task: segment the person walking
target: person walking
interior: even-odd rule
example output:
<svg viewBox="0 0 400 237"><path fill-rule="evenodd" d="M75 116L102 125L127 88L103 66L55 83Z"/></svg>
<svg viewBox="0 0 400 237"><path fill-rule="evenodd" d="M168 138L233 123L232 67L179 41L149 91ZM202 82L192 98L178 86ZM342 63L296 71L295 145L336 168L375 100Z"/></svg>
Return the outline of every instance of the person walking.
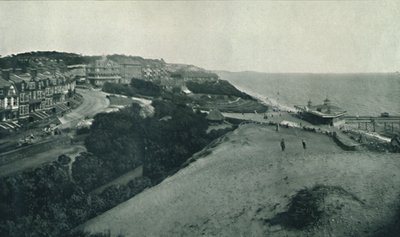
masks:
<svg viewBox="0 0 400 237"><path fill-rule="evenodd" d="M283 152L285 149L285 142L283 138L282 139L280 143L280 145Z"/></svg>
<svg viewBox="0 0 400 237"><path fill-rule="evenodd" d="M305 143L304 139L302 139L302 144L304 151L306 148L306 141Z"/></svg>

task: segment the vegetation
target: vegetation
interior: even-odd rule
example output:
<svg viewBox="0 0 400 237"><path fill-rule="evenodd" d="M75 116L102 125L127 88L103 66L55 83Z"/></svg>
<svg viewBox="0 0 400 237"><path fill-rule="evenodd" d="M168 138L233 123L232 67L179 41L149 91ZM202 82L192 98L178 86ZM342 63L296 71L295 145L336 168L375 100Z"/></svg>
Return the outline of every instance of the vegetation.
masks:
<svg viewBox="0 0 400 237"><path fill-rule="evenodd" d="M34 59L44 59L45 61L54 60L56 64L67 66L65 65L82 64L86 64L95 59L100 58L99 56L83 56L78 54L61 52L51 51L39 51L37 52L30 52L13 55L8 56L0 58L0 68L21 68L23 72L26 72L27 68L31 67L35 68L37 65Z"/></svg>
<svg viewBox="0 0 400 237"><path fill-rule="evenodd" d="M96 115L90 129L80 129L77 134L86 134L85 144L88 151L79 155L72 164L71 173L68 165L72 160L67 156L61 156L53 163L44 165L34 170L17 174L11 177L0 178L0 236L71 236L71 230L93 217L132 197L146 188L157 183L180 168L194 153L199 151L211 141L229 130L216 131L206 134L208 124L203 113L194 110L186 104L191 103L191 99L183 94L162 91L159 86L143 80L133 79L130 85L113 84L107 83L103 89L108 92L122 94L129 96L142 96L163 97L152 102L155 112L151 117L142 116L141 107L134 103L130 106L118 112ZM85 63L97 58L56 52L33 52L0 58L0 67L31 67L33 61L29 59L44 57L57 60L67 65ZM98 195L91 191L136 168L141 165L144 169L144 176L130 181L125 185L114 185L107 188ZM114 55L110 58L117 61L126 58L141 60L142 59L119 55ZM76 236L108 236L106 235L89 235L85 233L76 233ZM155 63L165 63L161 61L155 60Z"/></svg>
<svg viewBox="0 0 400 237"><path fill-rule="evenodd" d="M226 95L235 96L242 98L242 99L255 100L254 98L250 96L245 93L240 91L235 87L227 81L223 80L219 80L217 81L210 81L202 82L188 81L186 84L189 90L193 92L193 93L204 94Z"/></svg>
<svg viewBox="0 0 400 237"><path fill-rule="evenodd" d="M112 186L108 188L98 195L84 191L86 187L77 183L72 181L68 175L68 168L56 161L51 164L45 165L33 171L25 172L12 177L0 178L0 236L7 236L11 237L18 236L68 236L68 232L75 227L89 219L105 211L137 194L150 185L150 180L145 177L134 179L126 185L116 187Z"/></svg>
<svg viewBox="0 0 400 237"><path fill-rule="evenodd" d="M96 167L95 170L84 169L79 172L73 172L88 176L99 176L110 178L133 169L140 165L144 165L144 174L149 177L154 181L160 180L175 169L179 168L181 164L193 154L201 149L216 137L206 134L208 125L204 114L199 112L195 112L189 107L177 104L171 101L155 100L152 105L155 109L155 113L153 117L144 118L140 116L140 106L136 104L117 113L104 114L100 114L96 116L89 135L86 140L86 148L95 155L87 159L77 159L76 164L81 167ZM76 177L76 180L86 180L83 182L88 182L89 178ZM92 187L100 184L86 184L85 186ZM170 120L162 120L162 118L170 115ZM86 166L82 163L91 163Z"/></svg>
<svg viewBox="0 0 400 237"><path fill-rule="evenodd" d="M69 231L93 217L132 197L146 188L160 181L168 175L180 168L182 164L196 152L200 150L212 140L221 135L221 132L205 133L208 126L204 114L193 110L189 107L169 101L156 100L152 103L156 111L152 117L140 117L141 106L135 104L119 112L104 114L97 114L85 142L89 152L81 153L72 164L72 173L70 177L67 164L71 161L69 157L61 156L54 162L31 171L0 179L0 236L68 236ZM127 185L110 186L98 195L91 191L140 165L144 165L144 176L130 181ZM171 117L165 121L164 117Z"/></svg>
<svg viewBox="0 0 400 237"><path fill-rule="evenodd" d="M312 227L318 225L318 224L324 216L329 214L325 208L324 201L328 194L337 194L341 196L349 197L353 200L361 204L365 204L355 196L342 188L337 186L316 185L311 188L305 188L297 192L290 200L288 206L288 210L285 212L277 214L274 218L266 221L272 224L279 224L284 226L288 228L299 229L304 229Z"/></svg>
<svg viewBox="0 0 400 237"><path fill-rule="evenodd" d="M36 64L35 59L44 59L45 61L52 60L56 61L52 63L57 63L65 66L70 65L83 64L87 64L93 61L101 58L101 56L85 56L80 54L52 51L38 51L36 52L28 52L15 55L13 54L9 56L4 57L0 57L0 68L21 68L23 72L26 72L28 67L33 67L34 69L37 65ZM119 63L133 62L145 65L161 65L166 63L162 59L160 60L145 59L141 57L136 56L132 56L120 55L115 54L113 55L107 55L108 58Z"/></svg>
<svg viewBox="0 0 400 237"><path fill-rule="evenodd" d="M160 87L151 82L146 81L138 79L132 79L131 83L130 85L113 83L105 83L102 90L105 92L115 94L119 94L129 96L151 96L156 97L161 95L161 91Z"/></svg>

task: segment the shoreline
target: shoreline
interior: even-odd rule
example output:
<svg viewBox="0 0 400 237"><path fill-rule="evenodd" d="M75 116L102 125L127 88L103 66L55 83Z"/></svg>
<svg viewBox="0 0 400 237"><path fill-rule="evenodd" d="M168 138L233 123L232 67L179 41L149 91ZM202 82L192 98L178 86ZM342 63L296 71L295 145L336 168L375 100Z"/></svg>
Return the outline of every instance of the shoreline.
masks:
<svg viewBox="0 0 400 237"><path fill-rule="evenodd" d="M275 99L258 93L248 89L242 87L238 85L233 83L234 82L228 81L232 84L239 90L247 94L256 99L263 104L270 107L274 107L280 109L278 110L287 112L291 111L295 111L294 112L298 111L297 109L288 105L283 104L279 102Z"/></svg>
<svg viewBox="0 0 400 237"><path fill-rule="evenodd" d="M243 92L253 97L259 101L261 103L267 106L274 107L278 108L280 111L287 112L291 111L294 112L299 112L296 108L280 103L276 100L272 98L262 95L258 93L242 87L237 85L232 82L229 83L231 83L238 89ZM359 131L355 129L349 129L361 133L372 138L378 139L379 140L383 142L390 143L391 139L391 138L385 136L375 132L361 131Z"/></svg>

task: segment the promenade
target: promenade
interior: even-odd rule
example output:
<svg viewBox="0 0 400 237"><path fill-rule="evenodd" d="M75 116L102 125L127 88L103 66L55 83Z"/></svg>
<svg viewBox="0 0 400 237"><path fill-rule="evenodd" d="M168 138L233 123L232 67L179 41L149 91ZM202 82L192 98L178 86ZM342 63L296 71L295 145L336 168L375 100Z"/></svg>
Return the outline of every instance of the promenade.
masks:
<svg viewBox="0 0 400 237"><path fill-rule="evenodd" d="M0 155L0 176L5 176L28 169L35 168L45 163L49 163L57 159L59 155L66 154L73 158L81 152L86 151L86 148L84 147L82 142L74 144L70 143L72 136L71 134L64 134L60 136L49 137L46 142L41 142L11 151ZM83 103L78 107L74 109L69 113L60 118L61 124L57 127L61 129L74 128L81 121L86 118L92 117L98 113L106 111L109 106L109 101L106 97L106 93L100 91L80 89L76 91L83 96Z"/></svg>

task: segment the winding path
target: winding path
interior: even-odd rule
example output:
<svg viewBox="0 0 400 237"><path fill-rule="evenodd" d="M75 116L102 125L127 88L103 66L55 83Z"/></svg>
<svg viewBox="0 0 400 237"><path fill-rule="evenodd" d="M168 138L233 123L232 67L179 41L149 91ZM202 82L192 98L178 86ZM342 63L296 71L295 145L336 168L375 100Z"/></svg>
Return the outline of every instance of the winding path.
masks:
<svg viewBox="0 0 400 237"><path fill-rule="evenodd" d="M57 145L49 149L47 149L37 152L34 145L30 146L30 150L29 157L24 157L20 159L17 159L0 167L0 177L5 176L28 169L34 168L46 163L52 162L57 159L59 155L66 154L73 157L86 150L86 148L81 144L70 145L69 143ZM88 117L90 118L98 113L106 111L109 106L109 101L106 97L106 93L100 91L77 89L77 92L83 96L84 100L80 106L74 109L69 113L60 118L61 123L58 127L62 129L67 128L74 128L78 122Z"/></svg>
<svg viewBox="0 0 400 237"><path fill-rule="evenodd" d="M106 111L109 106L109 101L106 97L107 93L100 91L80 89L77 89L77 93L81 94L83 97L83 102L80 106L73 110L69 113L60 118L61 123L60 128L64 128L73 127L81 120L87 117L91 118L98 113Z"/></svg>

